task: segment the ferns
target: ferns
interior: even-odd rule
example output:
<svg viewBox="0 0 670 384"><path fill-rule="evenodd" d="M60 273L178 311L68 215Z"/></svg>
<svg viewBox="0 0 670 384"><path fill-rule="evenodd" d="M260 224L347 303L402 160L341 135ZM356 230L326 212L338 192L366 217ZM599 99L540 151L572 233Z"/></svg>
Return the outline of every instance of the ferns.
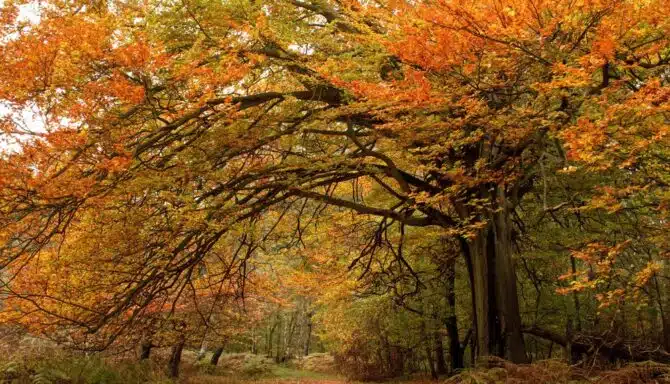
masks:
<svg viewBox="0 0 670 384"><path fill-rule="evenodd" d="M37 372L30 377L32 384L51 384L70 383L71 381L69 376L64 372L58 369L48 368L42 368Z"/></svg>
<svg viewBox="0 0 670 384"><path fill-rule="evenodd" d="M39 359L35 360L28 359L20 363L13 360L0 365L0 383L43 384L120 384L145 383L154 381L153 372L146 367L134 364L112 366L97 358L83 357L70 357L66 358Z"/></svg>

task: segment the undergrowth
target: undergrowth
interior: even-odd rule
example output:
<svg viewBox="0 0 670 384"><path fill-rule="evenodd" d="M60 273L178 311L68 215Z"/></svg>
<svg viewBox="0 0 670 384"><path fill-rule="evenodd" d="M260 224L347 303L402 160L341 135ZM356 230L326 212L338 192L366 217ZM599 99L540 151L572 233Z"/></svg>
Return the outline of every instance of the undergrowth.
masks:
<svg viewBox="0 0 670 384"><path fill-rule="evenodd" d="M485 364L486 368L467 369L443 382L443 384L533 384L540 383L563 384L607 384L670 383L670 366L653 362L632 363L616 370L601 370L596 367L584 368L571 366L560 360L551 360L539 361L532 364L515 364L499 359L492 358Z"/></svg>
<svg viewBox="0 0 670 384"><path fill-rule="evenodd" d="M166 383L170 382L162 372L147 362L137 363L120 363L110 364L97 357L52 357L43 359L11 360L4 363L0 366L0 379L1 383L34 384L103 384Z"/></svg>

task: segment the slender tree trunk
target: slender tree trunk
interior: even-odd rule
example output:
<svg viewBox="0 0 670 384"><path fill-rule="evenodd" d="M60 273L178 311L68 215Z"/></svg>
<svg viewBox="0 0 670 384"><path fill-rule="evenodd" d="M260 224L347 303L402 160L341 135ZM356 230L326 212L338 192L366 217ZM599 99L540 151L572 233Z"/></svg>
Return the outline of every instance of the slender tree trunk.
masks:
<svg viewBox="0 0 670 384"><path fill-rule="evenodd" d="M252 329L252 340L251 353L253 354L257 354L257 341L256 332L256 328L255 325Z"/></svg>
<svg viewBox="0 0 670 384"><path fill-rule="evenodd" d="M444 353L444 347L443 343L442 336L439 331L435 331L433 335L435 346L435 352L436 368L438 375L444 375L448 373L447 365L445 360Z"/></svg>
<svg viewBox="0 0 670 384"><path fill-rule="evenodd" d="M201 346L196 357L197 362L198 361L200 361L205 357L207 350L207 344L205 340L203 340L201 344Z"/></svg>
<svg viewBox="0 0 670 384"><path fill-rule="evenodd" d="M183 348L185 343L184 339L182 339L172 347L171 354L168 364L169 374L170 377L175 378L179 377L179 370Z"/></svg>
<svg viewBox="0 0 670 384"><path fill-rule="evenodd" d="M430 373L432 378L434 379L438 379L438 373L437 373L433 357L432 356L429 340L425 339L425 345L426 361L429 367Z"/></svg>
<svg viewBox="0 0 670 384"><path fill-rule="evenodd" d="M430 345L430 341L426 332L426 328L425 321L422 320L421 325L421 335L422 341L424 345L424 350L426 357L426 361L428 365L432 379L437 379L438 375L435 366L435 362L433 358L431 349Z"/></svg>
<svg viewBox="0 0 670 384"><path fill-rule="evenodd" d="M504 335L500 309L499 290L500 281L497 272L497 265L496 252L497 250L494 230L490 227L487 233L486 244L486 259L488 275L487 274L488 302L489 300L488 323L490 328L489 333L489 350L492 355L505 358L507 345Z"/></svg>
<svg viewBox="0 0 670 384"><path fill-rule="evenodd" d="M451 361L451 371L453 371L464 368L463 357L463 353L464 349L462 349L460 343L456 312L455 279L455 262L450 265L449 270L448 269L446 296L448 309L447 307L448 314L445 323L449 340L449 353ZM442 371L441 370L438 365L438 371ZM439 372L443 374L447 372Z"/></svg>
<svg viewBox="0 0 670 384"><path fill-rule="evenodd" d="M147 340L143 341L140 347L140 360L146 360L150 358L151 351L153 347L153 346L150 340Z"/></svg>
<svg viewBox="0 0 670 384"><path fill-rule="evenodd" d="M283 330L282 332L283 324L283 318L278 315L277 319L278 323L278 327L276 345L276 349L275 362L278 363L280 362L282 357L281 355L283 351L281 341L282 343L282 336Z"/></svg>
<svg viewBox="0 0 670 384"><path fill-rule="evenodd" d="M573 300L575 308L576 323L577 331L581 331L581 316L580 303L578 294L575 290L573 293ZM573 281L576 280L577 272L576 265L576 261L574 256L570 255L571 266L571 270L573 275Z"/></svg>
<svg viewBox="0 0 670 384"><path fill-rule="evenodd" d="M303 352L304 356L308 356L310 351L310 347L312 330L313 325L312 320L312 312L307 313L307 324L306 337L304 343L304 348Z"/></svg>
<svg viewBox="0 0 670 384"><path fill-rule="evenodd" d="M224 348L222 347L218 347L213 353L210 362L211 365L216 366L224 350Z"/></svg>
<svg viewBox="0 0 670 384"><path fill-rule="evenodd" d="M276 327L276 322L273 322L273 323L268 333L267 352L267 357L272 357L273 346L274 334Z"/></svg>
<svg viewBox="0 0 670 384"><path fill-rule="evenodd" d="M285 346L282 361L285 361L291 358L293 353L292 351L293 341L297 320L298 314L297 310L291 314L289 323L287 325L285 340Z"/></svg>
<svg viewBox="0 0 670 384"><path fill-rule="evenodd" d="M663 346L666 351L670 351L670 318L668 318L668 314L666 312L666 308L664 305L664 301L663 292L659 283L658 277L655 274L652 279L653 285L655 289L656 293L656 300L659 311L658 312L661 321L662 343ZM649 257L649 258L651 262L651 257Z"/></svg>

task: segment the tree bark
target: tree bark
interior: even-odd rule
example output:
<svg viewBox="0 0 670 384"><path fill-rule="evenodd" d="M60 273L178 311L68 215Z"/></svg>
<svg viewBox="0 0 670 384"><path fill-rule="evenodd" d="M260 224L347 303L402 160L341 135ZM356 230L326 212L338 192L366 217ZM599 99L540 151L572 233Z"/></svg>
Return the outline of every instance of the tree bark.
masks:
<svg viewBox="0 0 670 384"><path fill-rule="evenodd" d="M485 239L481 235L474 239L469 241L467 245L472 265L472 276L471 287L473 298L473 306L476 352L476 356L486 356L490 355L490 350L491 328L489 322L489 316L490 308L488 282L488 270Z"/></svg>
<svg viewBox="0 0 670 384"><path fill-rule="evenodd" d="M171 354L168 364L169 376L176 379L179 375L179 370L183 348L185 343L183 339L176 344L172 347Z"/></svg>
<svg viewBox="0 0 670 384"><path fill-rule="evenodd" d="M222 347L218 347L213 353L210 362L211 365L216 366L224 350L224 348Z"/></svg>
<svg viewBox="0 0 670 384"><path fill-rule="evenodd" d="M508 359L515 363L528 363L523 336L517 290L515 270L512 255L512 231L509 210L509 204L505 195L504 188L498 188L498 204L500 208L498 212L494 213L493 221L495 252L495 265L497 285L496 297L500 323L505 338L504 343L507 347Z"/></svg>
<svg viewBox="0 0 670 384"><path fill-rule="evenodd" d="M493 207L488 225L473 238L461 240L461 247L470 271L470 285L472 290L473 308L473 320L475 333L476 357L494 355L508 359L515 363L526 363L527 359L521 326L521 321L511 243L512 228L510 219L509 206L503 188L497 188L493 197L497 207Z"/></svg>

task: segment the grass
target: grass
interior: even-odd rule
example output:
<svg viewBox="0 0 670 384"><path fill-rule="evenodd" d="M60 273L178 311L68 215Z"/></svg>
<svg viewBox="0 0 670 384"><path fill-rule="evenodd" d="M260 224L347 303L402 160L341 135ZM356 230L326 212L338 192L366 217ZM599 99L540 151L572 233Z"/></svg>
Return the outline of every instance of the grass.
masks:
<svg viewBox="0 0 670 384"><path fill-rule="evenodd" d="M354 383L336 375L301 370L283 365L276 365L269 371L259 375L251 375L237 374L229 372L221 374L203 374L190 377L184 382L188 384L247 384L251 383L272 384L331 384Z"/></svg>

